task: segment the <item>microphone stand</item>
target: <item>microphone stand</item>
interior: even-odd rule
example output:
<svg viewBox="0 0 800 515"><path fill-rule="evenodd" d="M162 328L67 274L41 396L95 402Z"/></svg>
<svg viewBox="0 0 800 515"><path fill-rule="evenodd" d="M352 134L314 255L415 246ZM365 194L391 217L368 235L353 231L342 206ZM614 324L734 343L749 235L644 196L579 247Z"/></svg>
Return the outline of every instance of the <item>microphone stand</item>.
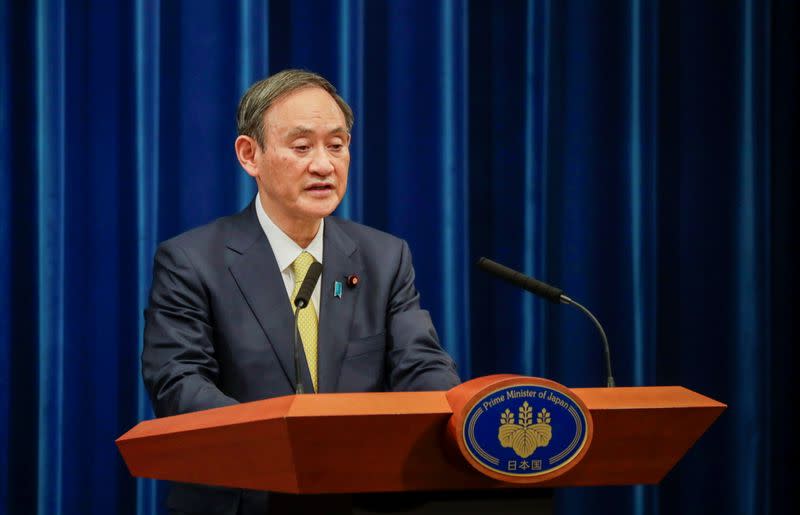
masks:
<svg viewBox="0 0 800 515"><path fill-rule="evenodd" d="M295 376L296 380L295 389L295 394L304 394L304 389L301 377L300 357L301 347L300 349L301 339L299 335L299 326L298 328L299 312L306 306L302 305L303 306L297 306L294 313L294 352Z"/></svg>
<svg viewBox="0 0 800 515"><path fill-rule="evenodd" d="M531 292L552 302L573 305L590 318L600 333L602 339L607 379L607 387L615 387L615 381L612 374L609 345L605 332L596 317L585 307L564 294L562 290L521 273L484 257L480 257L476 265L485 271L502 279L516 286Z"/></svg>
<svg viewBox="0 0 800 515"><path fill-rule="evenodd" d="M600 323L594 315L584 306L567 296L562 294L560 298L561 303L574 306L580 310L590 318L600 333L603 343L604 348L603 348L606 371L607 379L607 387L615 387L615 381L612 374L609 346L606 334Z"/></svg>

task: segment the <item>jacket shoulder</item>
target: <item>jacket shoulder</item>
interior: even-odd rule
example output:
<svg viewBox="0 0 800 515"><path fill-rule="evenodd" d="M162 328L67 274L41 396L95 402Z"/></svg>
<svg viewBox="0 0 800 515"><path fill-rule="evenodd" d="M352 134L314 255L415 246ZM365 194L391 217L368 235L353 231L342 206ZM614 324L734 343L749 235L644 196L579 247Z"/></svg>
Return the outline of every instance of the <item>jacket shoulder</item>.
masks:
<svg viewBox="0 0 800 515"><path fill-rule="evenodd" d="M171 248L178 247L188 252L195 250L205 251L217 245L224 244L234 238L238 240L246 236L246 220L249 207L239 213L218 218L208 223L186 231L161 242L158 248Z"/></svg>

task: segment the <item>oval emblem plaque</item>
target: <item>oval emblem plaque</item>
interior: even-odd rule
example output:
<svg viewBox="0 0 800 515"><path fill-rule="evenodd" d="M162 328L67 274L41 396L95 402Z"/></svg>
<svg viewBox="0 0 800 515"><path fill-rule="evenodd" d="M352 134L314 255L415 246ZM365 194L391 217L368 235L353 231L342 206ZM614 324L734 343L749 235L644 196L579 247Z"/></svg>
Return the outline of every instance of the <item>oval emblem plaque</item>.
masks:
<svg viewBox="0 0 800 515"><path fill-rule="evenodd" d="M565 387L547 380L520 377L515 381L503 381L492 388L484 389L465 406L463 423L461 428L464 448L476 464L509 479L515 478L534 482L554 476L581 455L590 438L591 419L583 403Z"/></svg>

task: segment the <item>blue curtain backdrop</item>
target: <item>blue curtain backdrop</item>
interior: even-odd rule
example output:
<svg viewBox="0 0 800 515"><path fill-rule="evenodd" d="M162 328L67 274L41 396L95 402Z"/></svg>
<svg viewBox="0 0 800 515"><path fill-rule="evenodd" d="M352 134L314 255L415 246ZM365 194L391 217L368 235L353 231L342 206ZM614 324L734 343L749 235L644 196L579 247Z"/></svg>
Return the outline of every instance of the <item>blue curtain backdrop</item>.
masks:
<svg viewBox="0 0 800 515"><path fill-rule="evenodd" d="M798 285L794 230L798 71L798 7L791 1L385 1L118 1L0 1L0 512L12 514L161 514L162 486L130 478L114 447L114 438L151 414L139 374L142 315L156 242L245 206L255 191L238 165L233 152L235 106L248 84L285 66L318 70L334 82L356 111L350 190L338 213L407 238L414 253L422 299L465 378L500 372L545 376L574 387L603 384L600 343L591 324L571 308L552 306L481 275L472 265L483 254L555 284L594 310L608 331L619 385L682 385L729 404L729 409L659 486L568 489L557 494L558 513L778 513L788 511L796 439L787 417L793 406L793 345L798 342L790 297Z"/></svg>

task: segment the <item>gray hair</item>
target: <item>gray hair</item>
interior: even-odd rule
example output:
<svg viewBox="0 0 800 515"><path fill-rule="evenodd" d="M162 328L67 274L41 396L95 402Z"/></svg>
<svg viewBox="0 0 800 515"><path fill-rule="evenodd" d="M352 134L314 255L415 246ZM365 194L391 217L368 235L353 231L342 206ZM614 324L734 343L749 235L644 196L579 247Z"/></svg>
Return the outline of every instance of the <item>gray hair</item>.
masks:
<svg viewBox="0 0 800 515"><path fill-rule="evenodd" d="M300 89L311 87L318 87L329 93L334 99L344 114L347 132L350 132L354 123L353 111L344 99L339 96L336 89L330 82L320 75L309 71L296 69L288 69L277 73L252 85L246 92L240 100L237 111L237 128L238 134L252 137L257 141L260 147L264 148L264 115L268 108L276 102L280 97Z"/></svg>

